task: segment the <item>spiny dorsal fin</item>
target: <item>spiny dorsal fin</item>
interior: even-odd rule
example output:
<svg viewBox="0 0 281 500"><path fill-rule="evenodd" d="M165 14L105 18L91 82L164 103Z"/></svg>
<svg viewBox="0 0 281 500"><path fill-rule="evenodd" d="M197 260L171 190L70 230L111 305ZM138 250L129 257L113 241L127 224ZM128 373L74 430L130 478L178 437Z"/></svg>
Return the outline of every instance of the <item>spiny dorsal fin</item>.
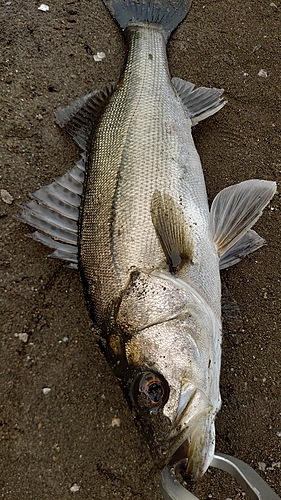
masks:
<svg viewBox="0 0 281 500"><path fill-rule="evenodd" d="M264 209L276 192L276 183L272 181L252 179L240 183L223 189L215 198L212 204L210 214L213 237L218 249L218 253L220 257L227 253L230 248L237 244L240 239L244 238L244 244L248 245L249 251L246 253L250 253L261 246L261 242L257 237L256 233L248 233L248 237L244 236L260 217ZM239 247L239 253L242 257L247 254L242 251L241 244L236 246L236 252Z"/></svg>
<svg viewBox="0 0 281 500"><path fill-rule="evenodd" d="M104 109L116 87L116 84L111 84L101 91L95 91L79 98L77 100L67 107L58 109L56 117L56 121L59 126L66 129L67 131L84 151L86 151L89 140L96 125Z"/></svg>
<svg viewBox="0 0 281 500"><path fill-rule="evenodd" d="M172 82L192 122L192 125L196 125L200 121L211 116L221 109L227 102L220 98L224 90L222 89L200 87L194 90L194 84L179 78L172 78Z"/></svg>
<svg viewBox="0 0 281 500"><path fill-rule="evenodd" d="M183 212L181 208L168 193L161 194L157 189L153 195L151 202L151 215L153 224L170 268L170 271L174 273L180 270L185 263L193 259L193 240L190 229L187 224Z"/></svg>
<svg viewBox="0 0 281 500"><path fill-rule="evenodd" d="M78 246L77 248L79 210L84 179L85 167L84 152L80 161L78 161L73 168L50 184L41 188L31 195L32 201L23 205L22 210L18 217L26 223L39 230L31 234L34 239L56 250L49 257L61 259L67 261L72 268L77 268L78 264Z"/></svg>

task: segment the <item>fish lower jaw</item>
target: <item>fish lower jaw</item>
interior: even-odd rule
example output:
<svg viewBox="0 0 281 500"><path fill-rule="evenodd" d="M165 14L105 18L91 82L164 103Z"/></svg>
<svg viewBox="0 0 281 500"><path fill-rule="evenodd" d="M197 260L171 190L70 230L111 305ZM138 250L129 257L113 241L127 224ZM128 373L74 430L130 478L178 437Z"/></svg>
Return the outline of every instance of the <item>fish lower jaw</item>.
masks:
<svg viewBox="0 0 281 500"><path fill-rule="evenodd" d="M214 415L209 412L207 416L205 412L193 418L183 430L170 441L170 445L166 455L166 462L169 466L174 468L183 475L185 479L197 480L201 478L207 470L214 456L215 444L215 438Z"/></svg>

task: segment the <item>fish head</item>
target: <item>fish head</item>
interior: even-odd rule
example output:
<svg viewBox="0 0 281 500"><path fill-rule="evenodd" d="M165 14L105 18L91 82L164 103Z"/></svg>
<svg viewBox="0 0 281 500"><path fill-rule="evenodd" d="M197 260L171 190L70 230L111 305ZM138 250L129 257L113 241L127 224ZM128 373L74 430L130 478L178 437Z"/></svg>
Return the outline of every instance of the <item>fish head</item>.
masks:
<svg viewBox="0 0 281 500"><path fill-rule="evenodd" d="M129 366L134 368L135 375L127 388L140 422L149 441L152 450L160 465L167 464L182 464L186 474L193 479L198 479L205 473L213 457L215 437L214 426L214 420L217 408L213 403L207 391L202 375L195 372L192 366L199 361L198 355L190 345L186 345L184 336L179 335L182 330L186 331L190 325L190 318L181 318L152 326L141 332L126 345L126 352Z"/></svg>
<svg viewBox="0 0 281 500"><path fill-rule="evenodd" d="M215 415L220 406L219 387L219 361L220 351L217 346L213 346L210 332L204 330L213 328L215 324L209 325L210 319L207 311L200 312L200 304L194 304L194 298L188 296L185 290L180 289L160 278L143 273L137 273L122 299L117 316L117 322L124 335L123 352L123 365L122 384L127 398L131 403L154 456L161 467L166 464L185 463L187 477L198 479L205 473L213 457L215 440L214 421Z"/></svg>

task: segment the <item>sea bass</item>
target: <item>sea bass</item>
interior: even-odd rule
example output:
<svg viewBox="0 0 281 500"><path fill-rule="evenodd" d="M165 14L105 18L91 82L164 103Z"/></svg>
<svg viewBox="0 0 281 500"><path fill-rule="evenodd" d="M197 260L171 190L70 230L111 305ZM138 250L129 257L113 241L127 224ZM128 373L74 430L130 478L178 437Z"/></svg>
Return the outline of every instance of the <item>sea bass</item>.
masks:
<svg viewBox="0 0 281 500"><path fill-rule="evenodd" d="M250 180L226 188L217 195L209 209L202 167L191 133L192 126L224 107L221 89L195 88L193 84L178 78L170 78L166 54L166 44L171 31L186 17L191 0L104 0L114 18L125 32L129 47L128 58L123 76L117 85L109 85L104 91L92 92L58 112L57 120L72 136L82 149L82 159L66 174L32 195L33 200L25 205L20 216L24 221L38 229L33 235L35 239L55 249L51 256L69 261L70 267L80 268L90 309L102 332L105 353L161 465L185 460L186 475L196 479L203 475L213 458L215 443L214 421L221 404L219 386L221 347L221 308L220 269L234 264L265 243L251 228L275 192L275 182L260 180Z"/></svg>

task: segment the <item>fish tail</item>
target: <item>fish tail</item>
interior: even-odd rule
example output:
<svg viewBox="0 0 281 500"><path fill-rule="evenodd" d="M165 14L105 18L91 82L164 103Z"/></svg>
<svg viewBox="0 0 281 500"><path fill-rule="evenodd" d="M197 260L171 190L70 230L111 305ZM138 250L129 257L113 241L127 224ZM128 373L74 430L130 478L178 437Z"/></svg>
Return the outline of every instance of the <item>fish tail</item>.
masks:
<svg viewBox="0 0 281 500"><path fill-rule="evenodd" d="M103 0L104 3L121 28L124 29L129 25L133 25L139 22L143 22L159 24L164 28L168 36L186 16L190 8L192 0Z"/></svg>

